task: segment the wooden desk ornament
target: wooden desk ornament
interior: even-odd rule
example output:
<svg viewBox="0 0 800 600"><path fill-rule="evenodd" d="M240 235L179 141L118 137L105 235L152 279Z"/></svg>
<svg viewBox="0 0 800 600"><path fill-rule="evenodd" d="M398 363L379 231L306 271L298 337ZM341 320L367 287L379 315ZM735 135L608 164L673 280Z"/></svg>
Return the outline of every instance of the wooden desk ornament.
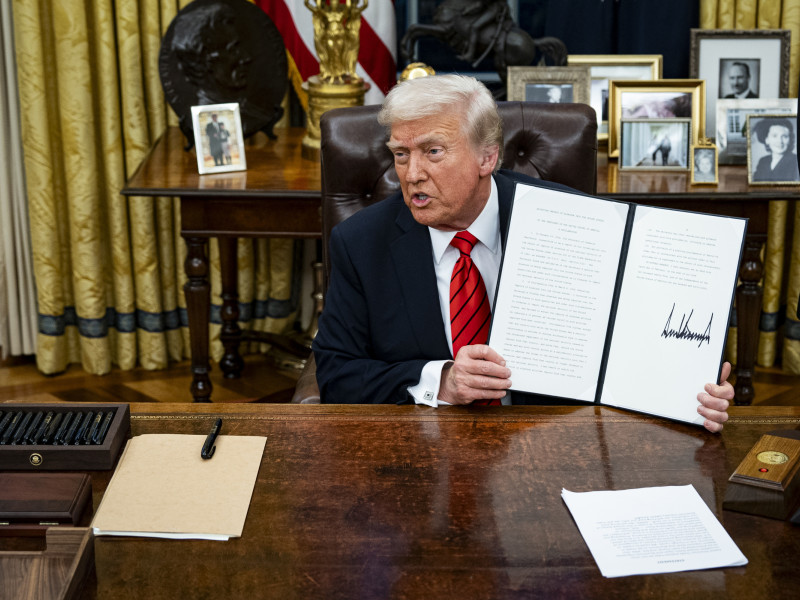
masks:
<svg viewBox="0 0 800 600"><path fill-rule="evenodd" d="M130 431L130 414L128 404L69 403L54 404L0 404L0 470L56 471L109 470L113 467Z"/></svg>
<svg viewBox="0 0 800 600"><path fill-rule="evenodd" d="M800 525L800 430L780 430L763 435L751 449L730 477L723 504L724 509L764 516L776 519L789 520Z"/></svg>

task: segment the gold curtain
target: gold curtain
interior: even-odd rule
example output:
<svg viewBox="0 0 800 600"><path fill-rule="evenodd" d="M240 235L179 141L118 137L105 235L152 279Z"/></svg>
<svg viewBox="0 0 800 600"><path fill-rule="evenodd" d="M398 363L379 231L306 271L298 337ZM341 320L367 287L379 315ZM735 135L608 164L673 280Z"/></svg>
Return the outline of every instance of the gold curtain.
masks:
<svg viewBox="0 0 800 600"><path fill-rule="evenodd" d="M799 217L794 201L771 202L768 238L764 254L763 302L757 360L761 366L774 366L780 359L784 370L800 374L800 324L797 320L796 311L800 286L800 223L795 223ZM789 96L795 97L798 89L798 66L800 62L800 0L700 0L700 27L706 29L789 29L791 33L791 50Z"/></svg>
<svg viewBox="0 0 800 600"><path fill-rule="evenodd" d="M107 373L114 364L128 370L138 364L149 369L164 368L169 361L189 356L188 329L183 295L185 247L180 236L180 212L177 198L124 198L118 193L165 127L178 123L164 99L158 72L159 42L176 13L188 0L14 0L14 21L24 153L39 318L37 365L46 374L62 372L72 362L80 362L88 373ZM280 332L294 322L297 295L295 282L296 244L286 240L239 240L239 286L241 327ZM219 338L220 287L217 246L212 239L210 254L212 261L212 356L218 360L223 353Z"/></svg>

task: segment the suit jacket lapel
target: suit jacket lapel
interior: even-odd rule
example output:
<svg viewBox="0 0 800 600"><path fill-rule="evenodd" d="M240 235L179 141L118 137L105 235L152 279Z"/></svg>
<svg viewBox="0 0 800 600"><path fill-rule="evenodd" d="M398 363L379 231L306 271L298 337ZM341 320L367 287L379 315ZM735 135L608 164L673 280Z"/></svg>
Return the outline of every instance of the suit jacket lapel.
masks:
<svg viewBox="0 0 800 600"><path fill-rule="evenodd" d="M504 249L507 234L509 226L510 215L515 188L515 182L508 178L501 175L495 175L495 180L498 192L500 231L501 235L502 248Z"/></svg>
<svg viewBox="0 0 800 600"><path fill-rule="evenodd" d="M400 210L396 222L402 233L390 243L390 250L402 291L405 309L410 316L414 334L419 344L424 356L449 356L450 352L444 331L432 258L432 246L427 228L414 220L409 210L403 205Z"/></svg>

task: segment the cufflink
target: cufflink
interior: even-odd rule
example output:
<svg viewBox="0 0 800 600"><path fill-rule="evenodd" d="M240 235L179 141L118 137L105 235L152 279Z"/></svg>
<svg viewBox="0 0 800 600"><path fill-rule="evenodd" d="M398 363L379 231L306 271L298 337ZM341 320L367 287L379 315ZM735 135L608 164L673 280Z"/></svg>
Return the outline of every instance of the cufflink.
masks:
<svg viewBox="0 0 800 600"><path fill-rule="evenodd" d="M428 402L429 402L433 401L434 397L434 395L432 391L426 391L423 396L423 399Z"/></svg>

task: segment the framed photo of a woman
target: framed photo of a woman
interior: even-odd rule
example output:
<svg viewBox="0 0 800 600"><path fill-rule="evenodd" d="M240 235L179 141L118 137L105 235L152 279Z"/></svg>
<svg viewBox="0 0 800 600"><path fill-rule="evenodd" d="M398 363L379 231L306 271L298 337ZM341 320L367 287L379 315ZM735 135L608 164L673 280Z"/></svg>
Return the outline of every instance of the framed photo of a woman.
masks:
<svg viewBox="0 0 800 600"><path fill-rule="evenodd" d="M797 143L796 114L778 115L747 115L747 150L748 184L753 185L800 185L800 173L797 160Z"/></svg>
<svg viewBox="0 0 800 600"><path fill-rule="evenodd" d="M691 150L692 162L691 166L692 170L690 182L693 185L714 185L718 184L718 157L716 144L705 143L700 145L692 145Z"/></svg>

